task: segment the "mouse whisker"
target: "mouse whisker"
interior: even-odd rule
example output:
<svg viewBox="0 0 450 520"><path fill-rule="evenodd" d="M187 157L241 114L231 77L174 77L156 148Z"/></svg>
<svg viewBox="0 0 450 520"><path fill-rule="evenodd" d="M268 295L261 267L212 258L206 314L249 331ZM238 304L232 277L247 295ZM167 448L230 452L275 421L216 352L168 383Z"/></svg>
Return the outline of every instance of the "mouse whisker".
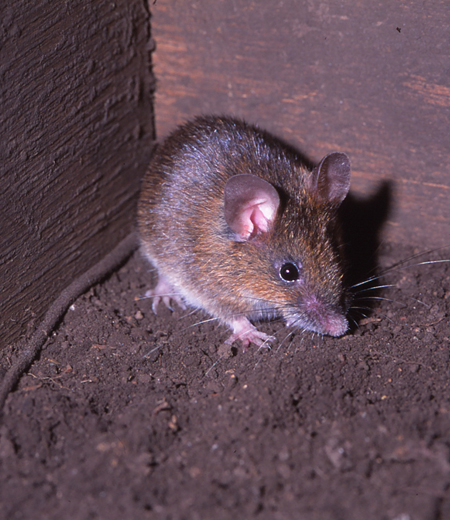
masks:
<svg viewBox="0 0 450 520"><path fill-rule="evenodd" d="M182 329L182 331L188 330L189 329L203 324L208 323L215 321L219 321L219 318L215 317L210 317L212 318L207 318L203 320L199 321L187 326L186 328Z"/></svg>
<svg viewBox="0 0 450 520"><path fill-rule="evenodd" d="M195 308L194 307L191 311L181 316L180 315L180 319L184 319L194 315L201 309Z"/></svg>
<svg viewBox="0 0 450 520"><path fill-rule="evenodd" d="M352 306L349 310L349 314L353 312L358 312L362 311L369 312L373 310L371 307L363 306Z"/></svg>
<svg viewBox="0 0 450 520"><path fill-rule="evenodd" d="M159 270L155 267L154 267L151 266L146 269L147 274L148 273L157 273L158 271Z"/></svg>
<svg viewBox="0 0 450 520"><path fill-rule="evenodd" d="M418 303L424 306L429 309L431 308L431 306L420 300L416 298L412 297L410 297L410 299L417 303Z"/></svg>
<svg viewBox="0 0 450 520"><path fill-rule="evenodd" d="M349 287L349 290L355 289L355 288L363 286L375 281L379 280L382 278L382 274L378 274L380 275L374 275L364 280Z"/></svg>
<svg viewBox="0 0 450 520"><path fill-rule="evenodd" d="M294 329L288 332L283 339L279 344L277 351L278 352L285 342L288 339L293 336L296 332L302 333L306 330L302 328L300 329ZM291 340L291 341L288 348L289 349L293 342L293 340Z"/></svg>
<svg viewBox="0 0 450 520"><path fill-rule="evenodd" d="M353 317L350 315L353 313L357 313L361 315L365 318L367 318L369 314L370 313L374 310L373 309L368 307L352 307L349 312L349 317Z"/></svg>
<svg viewBox="0 0 450 520"><path fill-rule="evenodd" d="M387 284L383 285L380 285L372 287L368 287L363 289L361 289L354 293L354 294L358 295L364 292L372 291L381 289L386 288L392 287L396 287L395 284Z"/></svg>
<svg viewBox="0 0 450 520"><path fill-rule="evenodd" d="M350 319L352 323L357 327L359 327L358 321L356 320L351 316L349 316L349 321ZM362 314L366 319L367 316L363 314Z"/></svg>
<svg viewBox="0 0 450 520"><path fill-rule="evenodd" d="M156 351L162 347L163 346L159 345L158 346L152 349L144 355L143 354L142 359L145 359L149 357L152 353Z"/></svg>
<svg viewBox="0 0 450 520"><path fill-rule="evenodd" d="M439 251L448 249L449 245L444 247L425 251L412 255L405 259L399 261L387 267L382 269L378 274L370 277L368 279L358 283L351 286L350 289L363 285L367 284L376 280L391 272L395 272L419 266L426 265L435 264L446 263L450 262L450 259L428 260L423 261L419 262L411 263L411 261L427 254L431 254Z"/></svg>
<svg viewBox="0 0 450 520"><path fill-rule="evenodd" d="M210 367L205 373L204 376L205 378L209 373L222 359L220 356Z"/></svg>
<svg viewBox="0 0 450 520"><path fill-rule="evenodd" d="M158 297L163 298L163 297L167 297L171 298L174 297L179 296L177 292L173 291L175 292L172 292L161 294L156 295L146 294L144 296L140 296L139 299L142 300Z"/></svg>
<svg viewBox="0 0 450 520"><path fill-rule="evenodd" d="M363 300L382 300L392 302L397 302L394 300L389 298L378 296L364 296L360 299Z"/></svg>
<svg viewBox="0 0 450 520"><path fill-rule="evenodd" d="M412 266L418 265L417 266L433 264L445 263L449 263L450 261L450 259L441 259L443 260L439 260L427 261L421 262L417 264L413 264Z"/></svg>

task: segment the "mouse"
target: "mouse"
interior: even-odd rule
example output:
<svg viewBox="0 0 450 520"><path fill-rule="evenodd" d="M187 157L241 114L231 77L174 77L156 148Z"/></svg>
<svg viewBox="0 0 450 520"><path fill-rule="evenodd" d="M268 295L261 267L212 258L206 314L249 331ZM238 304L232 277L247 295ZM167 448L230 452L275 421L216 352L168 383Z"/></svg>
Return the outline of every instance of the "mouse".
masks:
<svg viewBox="0 0 450 520"><path fill-rule="evenodd" d="M141 250L158 272L158 283L145 294L153 299L152 307L155 314L161 302L170 308L175 303L200 309L232 331L225 343L240 342L245 349L252 343L259 347L273 341L273 337L257 329L258 322L281 318L290 328L337 337L344 335L348 329L349 293L344 285L345 263L338 209L349 191L351 166L348 155L342 152L330 152L312 169L307 168L296 151L271 134L240 119L224 116L198 116L175 129L155 150L143 179L137 212L137 224Z"/></svg>

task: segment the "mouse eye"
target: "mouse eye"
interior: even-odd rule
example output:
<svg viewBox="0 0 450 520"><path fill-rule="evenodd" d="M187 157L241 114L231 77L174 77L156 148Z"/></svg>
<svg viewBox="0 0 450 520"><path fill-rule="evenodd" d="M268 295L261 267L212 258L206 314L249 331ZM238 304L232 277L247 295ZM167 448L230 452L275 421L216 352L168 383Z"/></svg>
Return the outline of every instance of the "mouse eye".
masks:
<svg viewBox="0 0 450 520"><path fill-rule="evenodd" d="M289 262L282 265L279 271L279 276L280 274L281 279L287 282L292 282L298 280L299 276L299 270L297 266L294 264Z"/></svg>

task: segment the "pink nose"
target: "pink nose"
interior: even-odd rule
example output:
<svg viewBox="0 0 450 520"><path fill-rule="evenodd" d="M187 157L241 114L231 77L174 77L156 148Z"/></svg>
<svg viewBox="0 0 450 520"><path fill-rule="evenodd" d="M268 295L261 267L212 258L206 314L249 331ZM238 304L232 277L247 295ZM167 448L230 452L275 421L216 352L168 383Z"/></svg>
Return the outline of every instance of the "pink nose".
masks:
<svg viewBox="0 0 450 520"><path fill-rule="evenodd" d="M341 336L347 331L348 327L348 322L345 316L340 315L331 313L323 318L323 323L324 332L329 335L337 337Z"/></svg>
<svg viewBox="0 0 450 520"><path fill-rule="evenodd" d="M342 336L348 329L348 321L343 313L330 308L330 306L319 300L316 296L312 296L305 299L303 303L304 310L313 323L311 329L317 332L337 337Z"/></svg>

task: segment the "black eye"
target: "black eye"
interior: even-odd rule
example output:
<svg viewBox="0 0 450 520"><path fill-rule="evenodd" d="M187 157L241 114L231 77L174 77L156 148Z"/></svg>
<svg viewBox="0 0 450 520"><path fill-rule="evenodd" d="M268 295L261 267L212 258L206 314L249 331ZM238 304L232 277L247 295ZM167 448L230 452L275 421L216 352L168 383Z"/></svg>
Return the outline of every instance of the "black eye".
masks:
<svg viewBox="0 0 450 520"><path fill-rule="evenodd" d="M291 263L286 263L281 266L279 272L281 279L287 282L292 282L298 280L299 276L299 270L297 266L295 264Z"/></svg>

